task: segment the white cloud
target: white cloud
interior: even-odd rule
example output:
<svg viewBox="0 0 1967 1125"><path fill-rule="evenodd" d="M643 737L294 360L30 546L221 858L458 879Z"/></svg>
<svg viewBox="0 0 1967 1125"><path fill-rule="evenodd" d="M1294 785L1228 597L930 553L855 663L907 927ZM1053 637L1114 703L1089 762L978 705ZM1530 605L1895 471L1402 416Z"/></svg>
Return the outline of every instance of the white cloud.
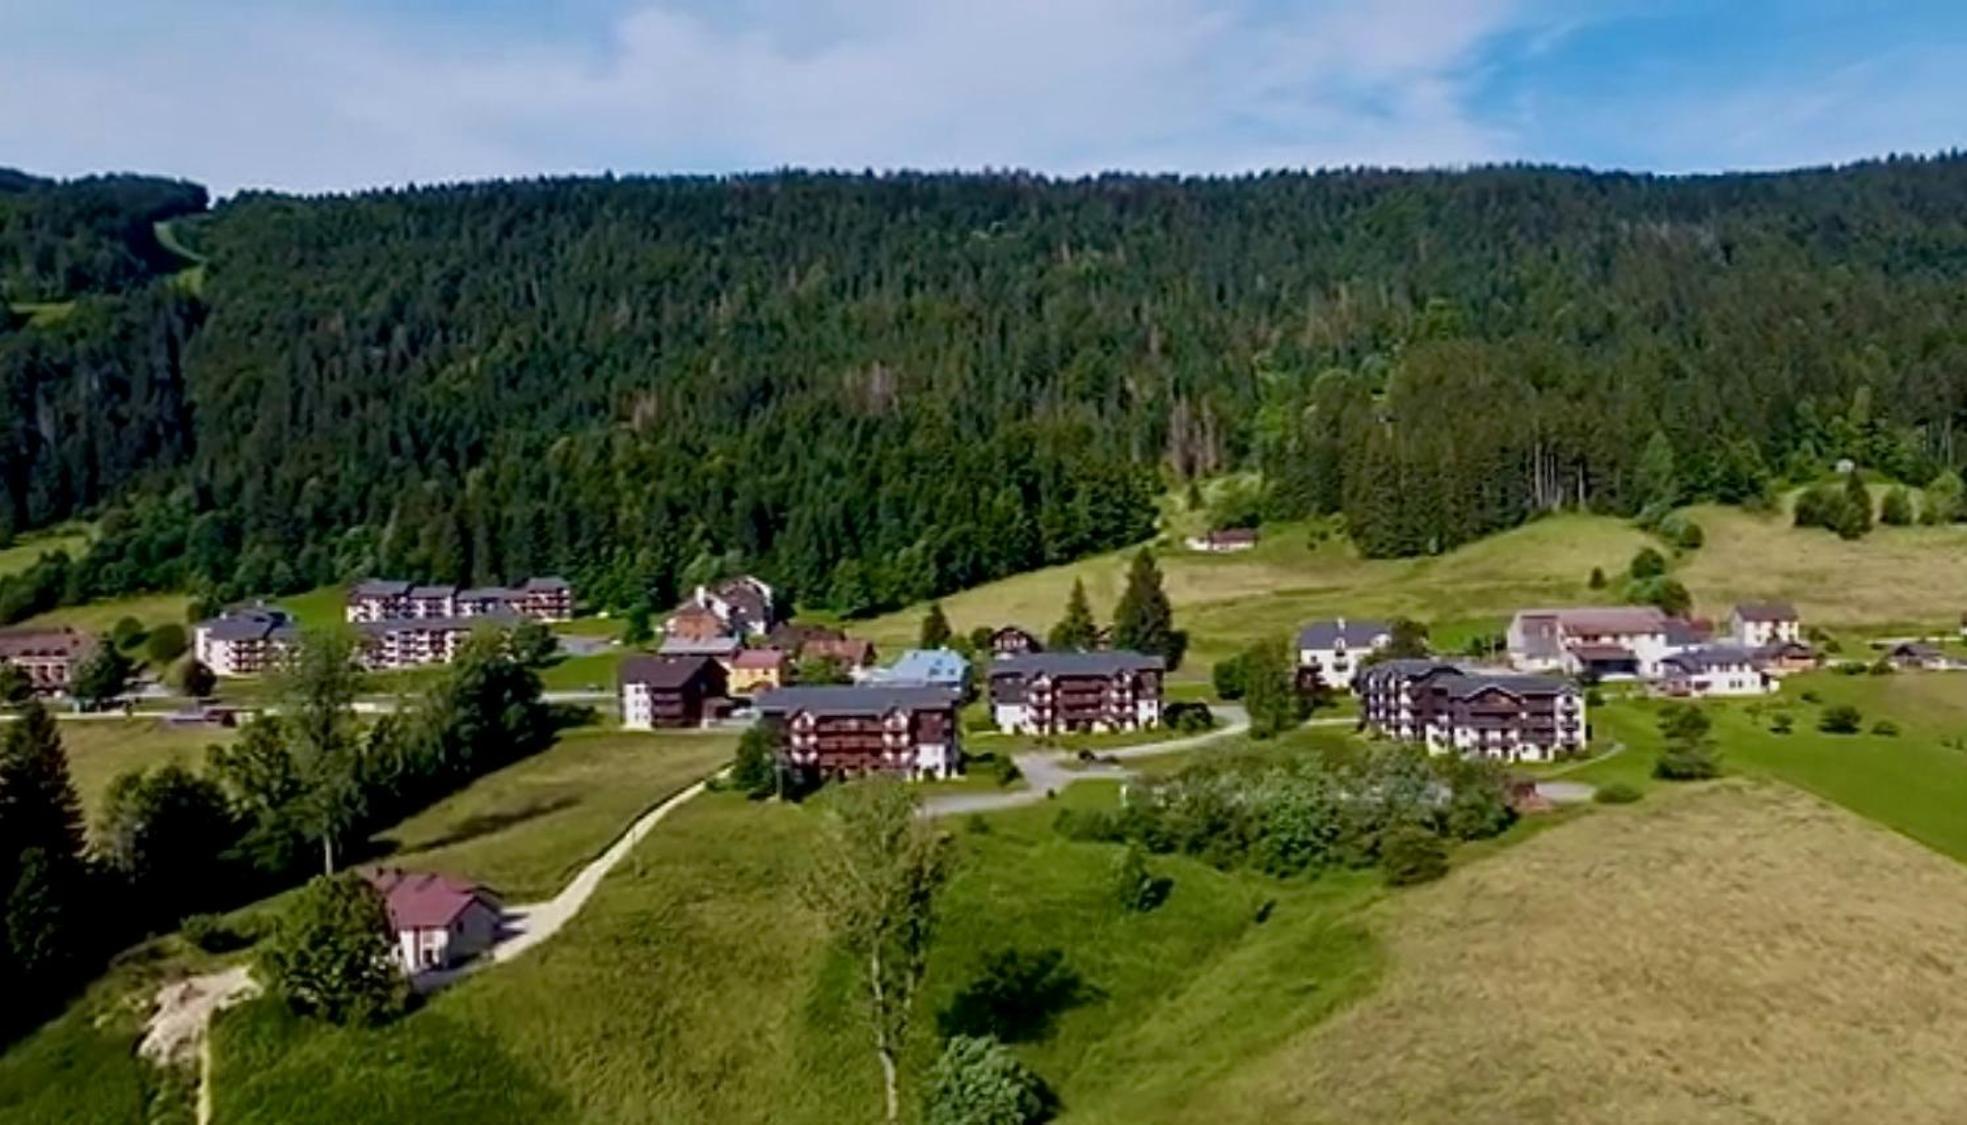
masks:
<svg viewBox="0 0 1967 1125"><path fill-rule="evenodd" d="M371 17L305 15L274 7L203 9L141 37L93 35L85 25L0 44L0 158L62 175L117 166L182 173L224 190L255 185L307 189L561 171L718 170L796 165L840 167L1028 167L1067 173L1114 167L1216 171L1283 165L1459 163L1508 155L1510 139L1467 111L1468 84L1483 44L1514 18L1508 0L1396 0L1368 6L1327 0L1273 7L1251 0L869 0L859 3L758 0L733 8L642 4L611 22L601 45L536 40L479 27L455 39Z"/></svg>

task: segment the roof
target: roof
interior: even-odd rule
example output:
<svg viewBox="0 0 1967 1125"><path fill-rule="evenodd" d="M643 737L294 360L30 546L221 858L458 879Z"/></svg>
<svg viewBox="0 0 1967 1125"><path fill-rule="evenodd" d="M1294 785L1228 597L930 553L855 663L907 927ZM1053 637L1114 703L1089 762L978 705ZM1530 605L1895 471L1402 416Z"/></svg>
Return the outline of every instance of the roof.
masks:
<svg viewBox="0 0 1967 1125"><path fill-rule="evenodd" d="M456 597L458 590L458 586L450 584L414 585L408 592L410 597Z"/></svg>
<svg viewBox="0 0 1967 1125"><path fill-rule="evenodd" d="M384 897L393 930L446 928L473 903L480 903L495 911L500 909L500 901L496 893L483 886L436 873L409 872L396 868L377 868L364 871L361 875Z"/></svg>
<svg viewBox="0 0 1967 1125"><path fill-rule="evenodd" d="M1563 694L1577 690L1571 683L1551 677L1497 674L1457 674L1445 678L1441 681L1449 695L1454 698L1465 699L1490 691L1500 691L1519 696Z"/></svg>
<svg viewBox="0 0 1967 1125"><path fill-rule="evenodd" d="M1757 655L1742 647L1727 645L1714 645L1691 649L1666 657L1662 662L1693 672L1711 668L1755 664Z"/></svg>
<svg viewBox="0 0 1967 1125"><path fill-rule="evenodd" d="M1675 618L1668 618L1665 631L1667 643L1678 646L1690 646L1700 644L1710 638L1712 630L1701 623Z"/></svg>
<svg viewBox="0 0 1967 1125"><path fill-rule="evenodd" d="M1599 606L1525 610L1518 613L1518 620L1542 618L1553 619L1568 633L1605 634L1665 633L1670 617L1654 606Z"/></svg>
<svg viewBox="0 0 1967 1125"><path fill-rule="evenodd" d="M559 591L571 589L570 583L561 576L544 576L530 577L523 583L523 589L531 591Z"/></svg>
<svg viewBox="0 0 1967 1125"><path fill-rule="evenodd" d="M1935 645L1922 642L1909 641L1897 644L1889 650L1889 655L1915 657L1923 659L1942 659L1945 653Z"/></svg>
<svg viewBox="0 0 1967 1125"><path fill-rule="evenodd" d="M786 623L773 628L767 640L775 647L788 650L797 650L810 641L826 639L839 640L846 636L841 630L819 625L793 623Z"/></svg>
<svg viewBox="0 0 1967 1125"><path fill-rule="evenodd" d="M1735 608L1735 616L1745 621L1760 622L1785 622L1799 620L1799 615L1791 603L1771 601L1773 602L1754 602L1738 604Z"/></svg>
<svg viewBox="0 0 1967 1125"><path fill-rule="evenodd" d="M787 658L785 652L776 648L766 647L762 648L745 649L737 653L733 660L734 667L749 669L780 669L785 663Z"/></svg>
<svg viewBox="0 0 1967 1125"><path fill-rule="evenodd" d="M906 651L884 671L884 678L892 682L915 681L930 683L950 682L961 683L967 674L969 662L959 654L950 649L912 649Z"/></svg>
<svg viewBox="0 0 1967 1125"><path fill-rule="evenodd" d="M1346 648L1369 648L1382 638L1390 638L1391 626L1387 622L1375 620L1350 620L1341 618L1334 620L1316 621L1303 625L1298 634L1297 644L1300 649L1332 649L1338 647L1341 640Z"/></svg>
<svg viewBox="0 0 1967 1125"><path fill-rule="evenodd" d="M710 587L708 592L729 604L735 611L749 619L763 623L769 619L771 608L769 587L760 581L749 576L741 576L723 580Z"/></svg>
<svg viewBox="0 0 1967 1125"><path fill-rule="evenodd" d="M1110 675L1127 671L1161 671L1165 666L1164 658L1130 651L1024 653L1006 657L995 662L992 667L992 676L1007 673L1029 675Z"/></svg>
<svg viewBox="0 0 1967 1125"><path fill-rule="evenodd" d="M1572 647L1570 651L1577 659L1589 662L1610 661L1629 661L1637 659L1636 654L1630 649L1624 646L1613 644L1582 644Z"/></svg>
<svg viewBox="0 0 1967 1125"><path fill-rule="evenodd" d="M656 689L680 689L707 672L714 662L707 656L662 657L642 655L625 658L618 671L618 681L623 684L643 684Z"/></svg>
<svg viewBox="0 0 1967 1125"><path fill-rule="evenodd" d="M761 694L755 705L763 714L781 714L797 711L839 714L882 714L897 710L943 710L955 707L956 695L949 689L935 686L888 684L794 686L775 689Z"/></svg>
<svg viewBox="0 0 1967 1125"><path fill-rule="evenodd" d="M503 587L486 587L466 588L457 592L456 596L459 601L501 601L512 600L518 597L518 591Z"/></svg>
<svg viewBox="0 0 1967 1125"><path fill-rule="evenodd" d="M839 638L811 638L802 647L802 656L832 658L856 665L865 665L873 662L875 650L872 642L862 638L843 637Z"/></svg>
<svg viewBox="0 0 1967 1125"><path fill-rule="evenodd" d="M0 630L0 657L49 656L60 657L76 655L90 646L91 640L87 635L68 627Z"/></svg>
<svg viewBox="0 0 1967 1125"><path fill-rule="evenodd" d="M1016 624L1006 624L992 631L992 638L1014 634L1036 641L1039 637L1035 633Z"/></svg>
<svg viewBox="0 0 1967 1125"><path fill-rule="evenodd" d="M680 606L670 614L668 620L673 621L680 618L689 617L707 618L721 621L714 612L702 604L692 601Z"/></svg>
<svg viewBox="0 0 1967 1125"><path fill-rule="evenodd" d="M228 613L201 623L196 627L214 639L231 642L265 638L277 632L285 634L295 632L292 620L283 610L255 608Z"/></svg>
<svg viewBox="0 0 1967 1125"><path fill-rule="evenodd" d="M665 656L696 656L729 657L741 650L742 642L736 637L724 636L701 641L673 638L665 639L659 647L659 654Z"/></svg>
<svg viewBox="0 0 1967 1125"><path fill-rule="evenodd" d="M352 588L350 596L367 597L397 597L408 593L412 585L408 581L373 579L369 579L359 583Z"/></svg>

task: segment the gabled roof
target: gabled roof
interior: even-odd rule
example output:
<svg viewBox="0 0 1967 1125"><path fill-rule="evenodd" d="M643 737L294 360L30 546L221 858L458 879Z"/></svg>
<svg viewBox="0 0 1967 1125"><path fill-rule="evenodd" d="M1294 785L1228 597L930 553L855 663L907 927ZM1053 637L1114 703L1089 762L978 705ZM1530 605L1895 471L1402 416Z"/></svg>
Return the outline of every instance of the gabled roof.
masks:
<svg viewBox="0 0 1967 1125"><path fill-rule="evenodd" d="M1570 651L1575 658L1588 662L1632 661L1637 659L1636 654L1630 649L1624 646L1613 644L1581 644L1572 647Z"/></svg>
<svg viewBox="0 0 1967 1125"><path fill-rule="evenodd" d="M912 649L906 651L883 671L883 678L889 682L961 683L967 674L969 662L959 654L950 649Z"/></svg>
<svg viewBox="0 0 1967 1125"><path fill-rule="evenodd" d="M197 627L214 639L230 642L263 639L276 634L291 634L295 632L292 619L282 610L266 608L254 608L229 612L201 623Z"/></svg>
<svg viewBox="0 0 1967 1125"><path fill-rule="evenodd" d="M668 657L643 655L626 658L619 667L618 679L621 684L642 684L655 689L664 690L679 690L706 673L715 663L707 656L690 656Z"/></svg>
<svg viewBox="0 0 1967 1125"><path fill-rule="evenodd" d="M659 654L666 657L681 656L697 656L730 657L742 649L742 641L735 637L723 636L701 641L673 638L664 639L658 650Z"/></svg>
<svg viewBox="0 0 1967 1125"><path fill-rule="evenodd" d="M995 661L991 669L993 677L1006 674L1029 676L1038 675L1112 675L1122 672L1160 671L1166 666L1162 657L1121 650L1093 652L1034 652L1014 655Z"/></svg>
<svg viewBox="0 0 1967 1125"><path fill-rule="evenodd" d="M479 903L496 912L501 906L499 896L487 887L435 873L410 872L397 868L373 868L361 874L384 898L393 930L446 928L474 903Z"/></svg>
<svg viewBox="0 0 1967 1125"><path fill-rule="evenodd" d="M825 685L784 687L761 693L755 704L762 714L783 714L800 711L822 714L883 714L897 710L942 710L954 707L957 695L948 688L918 685L863 684L859 685Z"/></svg>
<svg viewBox="0 0 1967 1125"><path fill-rule="evenodd" d="M415 585L408 592L412 598L432 597L455 597L458 590L457 586L450 584Z"/></svg>
<svg viewBox="0 0 1967 1125"><path fill-rule="evenodd" d="M734 667L749 669L774 669L782 667L786 661L786 654L780 649L768 647L745 649L737 653L733 660Z"/></svg>
<svg viewBox="0 0 1967 1125"><path fill-rule="evenodd" d="M1466 699L1491 691L1499 691L1520 697L1527 696L1556 695L1576 691L1575 687L1568 682L1550 677L1514 675L1463 674L1444 678L1441 682L1451 698Z"/></svg>
<svg viewBox="0 0 1967 1125"><path fill-rule="evenodd" d="M1714 645L1691 649L1667 657L1661 662L1692 673L1719 667L1752 666L1757 660L1756 654L1738 646L1726 645Z"/></svg>
<svg viewBox="0 0 1967 1125"><path fill-rule="evenodd" d="M801 653L803 657L831 658L857 666L864 666L874 661L875 651L873 643L863 638L844 637L839 639L825 638L813 638L806 641L802 647Z"/></svg>
<svg viewBox="0 0 1967 1125"><path fill-rule="evenodd" d="M1314 621L1303 626L1298 633L1297 645L1301 649L1334 649L1342 639L1346 648L1366 648L1391 635L1390 623L1377 620L1353 620L1341 618L1334 620Z"/></svg>
<svg viewBox="0 0 1967 1125"><path fill-rule="evenodd" d="M91 646L92 641L89 636L69 627L0 630L0 657L69 657L77 655Z"/></svg>
<svg viewBox="0 0 1967 1125"><path fill-rule="evenodd" d="M570 583L562 577L549 575L528 578L523 585L523 589L530 591L547 592L556 592L570 589Z"/></svg>
<svg viewBox="0 0 1967 1125"><path fill-rule="evenodd" d="M356 584L351 591L351 596L364 597L396 597L406 595L411 588L411 583L407 581L375 579L369 579Z"/></svg>
<svg viewBox="0 0 1967 1125"><path fill-rule="evenodd" d="M1562 608L1525 610L1518 613L1519 622L1528 619L1554 619L1567 633L1610 634L1665 633L1669 619L1667 614L1654 606L1589 606Z"/></svg>
<svg viewBox="0 0 1967 1125"><path fill-rule="evenodd" d="M1734 610L1735 616L1744 621L1759 622L1786 622L1799 620L1799 616L1793 605L1787 602L1771 601L1742 603L1737 605Z"/></svg>

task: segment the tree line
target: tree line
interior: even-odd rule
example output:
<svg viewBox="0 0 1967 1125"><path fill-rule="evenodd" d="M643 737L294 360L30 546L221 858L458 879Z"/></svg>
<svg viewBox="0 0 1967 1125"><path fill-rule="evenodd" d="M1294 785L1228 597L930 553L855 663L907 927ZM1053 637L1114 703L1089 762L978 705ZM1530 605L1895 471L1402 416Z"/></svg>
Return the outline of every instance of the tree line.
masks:
<svg viewBox="0 0 1967 1125"><path fill-rule="evenodd" d="M1518 167L1432 173L1356 171L1221 178L806 174L501 182L311 198L246 193L199 220L209 273L201 296L125 288L82 300L68 322L1 333L0 526L21 530L113 508L169 534L111 537L77 563L101 589L182 582L214 600L300 588L375 570L474 583L562 571L610 609L665 604L694 582L738 567L759 572L811 604L862 614L1148 537L1162 489L1236 467L1262 470L1251 518L1335 517L1369 555L1435 552L1561 506L1631 515L1699 498L1755 503L1781 481L1812 481L1843 459L1917 487L1961 463L1954 431L1967 416L1966 159L1950 155L1781 174L1670 178Z"/></svg>

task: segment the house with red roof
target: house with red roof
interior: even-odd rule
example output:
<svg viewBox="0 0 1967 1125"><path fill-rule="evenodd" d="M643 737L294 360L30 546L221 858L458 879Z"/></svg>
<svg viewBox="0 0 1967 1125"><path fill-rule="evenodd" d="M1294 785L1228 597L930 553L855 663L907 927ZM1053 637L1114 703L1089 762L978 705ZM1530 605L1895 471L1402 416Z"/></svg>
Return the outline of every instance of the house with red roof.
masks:
<svg viewBox="0 0 1967 1125"><path fill-rule="evenodd" d="M399 868L373 868L362 874L384 899L395 941L395 955L406 976L451 967L489 949L497 937L503 906L498 894L483 886L436 873L406 871Z"/></svg>

